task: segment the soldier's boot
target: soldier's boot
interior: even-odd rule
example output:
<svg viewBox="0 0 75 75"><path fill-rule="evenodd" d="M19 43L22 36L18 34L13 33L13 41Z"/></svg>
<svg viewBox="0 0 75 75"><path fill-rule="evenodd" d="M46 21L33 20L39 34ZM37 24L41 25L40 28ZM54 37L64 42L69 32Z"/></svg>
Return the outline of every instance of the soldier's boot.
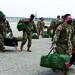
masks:
<svg viewBox="0 0 75 75"><path fill-rule="evenodd" d="M43 34L42 37L43 38L44 38Z"/></svg>
<svg viewBox="0 0 75 75"><path fill-rule="evenodd" d="M32 52L29 47L28 47L27 51Z"/></svg>
<svg viewBox="0 0 75 75"><path fill-rule="evenodd" d="M66 72L65 70L64 75L72 75L70 74L69 74L67 70Z"/></svg>
<svg viewBox="0 0 75 75"><path fill-rule="evenodd" d="M72 64L75 65L75 62Z"/></svg>
<svg viewBox="0 0 75 75"><path fill-rule="evenodd" d="M2 52L5 52L5 48L4 49L3 47Z"/></svg>
<svg viewBox="0 0 75 75"><path fill-rule="evenodd" d="M53 68L52 67L52 71L55 72L57 70Z"/></svg>
<svg viewBox="0 0 75 75"><path fill-rule="evenodd" d="M23 45L21 44L20 49L22 52L23 48Z"/></svg>

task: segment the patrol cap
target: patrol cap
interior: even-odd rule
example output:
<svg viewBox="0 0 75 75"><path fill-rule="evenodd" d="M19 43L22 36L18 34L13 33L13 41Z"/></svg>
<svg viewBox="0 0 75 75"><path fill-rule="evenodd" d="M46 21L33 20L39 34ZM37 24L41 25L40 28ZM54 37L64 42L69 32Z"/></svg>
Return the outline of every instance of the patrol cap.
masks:
<svg viewBox="0 0 75 75"><path fill-rule="evenodd" d="M34 18L35 17L34 14L31 14L30 17Z"/></svg>
<svg viewBox="0 0 75 75"><path fill-rule="evenodd" d="M0 11L0 20L1 22L4 18L4 15L2 11Z"/></svg>
<svg viewBox="0 0 75 75"><path fill-rule="evenodd" d="M65 14L64 17L64 19L68 17L66 16L71 16L71 14Z"/></svg>
<svg viewBox="0 0 75 75"><path fill-rule="evenodd" d="M60 18L60 15L58 15L57 18Z"/></svg>

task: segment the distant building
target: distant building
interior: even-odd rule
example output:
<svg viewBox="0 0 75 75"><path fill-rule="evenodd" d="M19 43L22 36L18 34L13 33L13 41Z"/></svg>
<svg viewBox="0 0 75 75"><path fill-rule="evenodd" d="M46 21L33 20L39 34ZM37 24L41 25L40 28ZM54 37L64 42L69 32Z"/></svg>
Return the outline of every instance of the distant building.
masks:
<svg viewBox="0 0 75 75"><path fill-rule="evenodd" d="M36 10L35 16L35 20L37 20L37 12Z"/></svg>

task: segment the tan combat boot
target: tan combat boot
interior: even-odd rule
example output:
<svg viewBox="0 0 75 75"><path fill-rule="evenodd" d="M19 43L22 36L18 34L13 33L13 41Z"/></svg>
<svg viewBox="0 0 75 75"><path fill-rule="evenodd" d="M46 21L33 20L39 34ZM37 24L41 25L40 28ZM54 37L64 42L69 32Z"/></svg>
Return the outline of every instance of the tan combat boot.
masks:
<svg viewBox="0 0 75 75"><path fill-rule="evenodd" d="M3 47L2 52L5 52L5 48L4 49Z"/></svg>
<svg viewBox="0 0 75 75"><path fill-rule="evenodd" d="M69 74L67 70L66 72L65 70L64 75L72 75L70 74Z"/></svg>
<svg viewBox="0 0 75 75"><path fill-rule="evenodd" d="M72 64L75 65L75 62Z"/></svg>
<svg viewBox="0 0 75 75"><path fill-rule="evenodd" d="M23 45L21 45L20 48L21 52L23 49Z"/></svg>
<svg viewBox="0 0 75 75"><path fill-rule="evenodd" d="M44 38L44 36L41 37Z"/></svg>
<svg viewBox="0 0 75 75"><path fill-rule="evenodd" d="M52 71L55 72L57 70L53 68L52 67Z"/></svg>
<svg viewBox="0 0 75 75"><path fill-rule="evenodd" d="M27 51L32 52L29 47L28 47Z"/></svg>

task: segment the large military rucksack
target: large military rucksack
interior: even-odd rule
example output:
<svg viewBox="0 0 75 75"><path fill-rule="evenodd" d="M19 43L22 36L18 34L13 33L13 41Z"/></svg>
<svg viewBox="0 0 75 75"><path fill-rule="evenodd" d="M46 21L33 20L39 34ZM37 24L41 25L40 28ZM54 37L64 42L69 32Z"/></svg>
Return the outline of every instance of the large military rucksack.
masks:
<svg viewBox="0 0 75 75"><path fill-rule="evenodd" d="M26 24L24 23L18 23L17 26L18 31L21 31L26 29Z"/></svg>
<svg viewBox="0 0 75 75"><path fill-rule="evenodd" d="M0 11L0 21L3 21L4 17L4 15L2 11Z"/></svg>
<svg viewBox="0 0 75 75"><path fill-rule="evenodd" d="M43 34L45 38L49 38L49 34L48 36L47 31L44 31Z"/></svg>
<svg viewBox="0 0 75 75"><path fill-rule="evenodd" d="M21 31L26 30L26 24L21 20L17 23L17 27L18 31Z"/></svg>
<svg viewBox="0 0 75 75"><path fill-rule="evenodd" d="M52 50L46 55L42 55L40 61L40 66L49 68L53 68L58 69L62 71L64 71L69 69L69 59L68 55L58 54L57 52L52 54L50 54Z"/></svg>
<svg viewBox="0 0 75 75"><path fill-rule="evenodd" d="M39 36L37 34L33 34L32 32L32 39L39 39Z"/></svg>

